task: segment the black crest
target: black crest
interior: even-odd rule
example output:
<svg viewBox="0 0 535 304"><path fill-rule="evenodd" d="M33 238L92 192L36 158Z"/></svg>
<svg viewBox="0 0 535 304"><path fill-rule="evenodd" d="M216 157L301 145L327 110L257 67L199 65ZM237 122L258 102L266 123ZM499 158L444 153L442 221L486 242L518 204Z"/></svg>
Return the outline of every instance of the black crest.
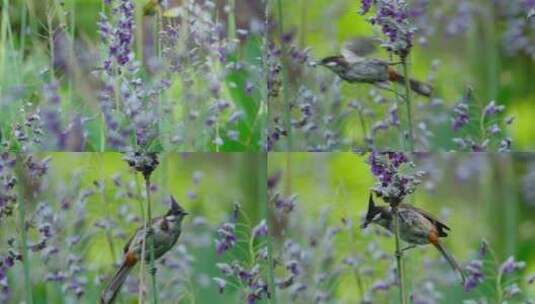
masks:
<svg viewBox="0 0 535 304"><path fill-rule="evenodd" d="M181 215L186 215L188 214L179 204L172 195L171 197L170 195L170 208L168 212L167 211L167 215L178 215L183 214Z"/></svg>

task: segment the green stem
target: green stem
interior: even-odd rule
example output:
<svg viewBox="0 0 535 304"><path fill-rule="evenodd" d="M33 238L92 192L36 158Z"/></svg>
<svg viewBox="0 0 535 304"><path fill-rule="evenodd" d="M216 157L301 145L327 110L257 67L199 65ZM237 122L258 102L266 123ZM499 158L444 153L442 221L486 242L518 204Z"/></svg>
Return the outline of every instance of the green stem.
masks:
<svg viewBox="0 0 535 304"><path fill-rule="evenodd" d="M155 36L157 41L156 46L157 50L156 51L159 62L162 62L163 58L162 57L162 42L160 33L163 26L163 21L162 10L158 10L157 17L157 21L155 25L154 34L154 38ZM158 98L158 117L164 118L165 112L162 110L165 108L163 104L164 102L163 94L166 93L159 91ZM164 138L162 130L164 129L164 123L165 119L159 119L158 128L158 132L159 142L162 146L165 143ZM167 98L164 99L167 100Z"/></svg>
<svg viewBox="0 0 535 304"><path fill-rule="evenodd" d="M27 242L26 219L26 204L24 200L26 192L24 188L25 183L25 179L23 167L24 166L22 157L19 154L17 157L17 173L19 181L18 188L18 199L19 221L21 236L22 253L23 261L24 282L26 298L26 302L29 304L33 303L31 282L30 278L30 266L28 246Z"/></svg>
<svg viewBox="0 0 535 304"><path fill-rule="evenodd" d="M265 219L269 228L270 218L270 209L268 204L267 191L267 183L266 179L267 173L267 167L268 163L267 154L259 154L260 161L257 162L260 164L258 172L259 181L258 186L259 190L258 193L259 199L261 206L265 206L261 210L261 217ZM266 243L268 254L268 258L269 280L270 290L272 294L273 303L278 303L277 292L275 282L274 264L273 257L273 244L271 234L271 229L268 229L268 236L266 239Z"/></svg>
<svg viewBox="0 0 535 304"><path fill-rule="evenodd" d="M144 55L143 44L144 34L143 29L144 31L144 14L143 5L139 6L137 5L140 1L135 1L137 7L135 10L135 38L136 48L138 61L143 65Z"/></svg>
<svg viewBox="0 0 535 304"><path fill-rule="evenodd" d="M487 52L485 52L486 56L487 74L488 100L495 100L498 96L499 82L498 78L499 72L499 56L496 50L499 48L496 45L495 39L496 35L495 30L496 23L494 10L493 5L489 5L488 7L487 18L483 19L486 24L484 27L485 33L484 37L486 45Z"/></svg>
<svg viewBox="0 0 535 304"><path fill-rule="evenodd" d="M516 191L510 191L510 189L514 189L517 184L516 175L514 171L514 162L511 153L503 156L499 155L497 157L499 158L504 157L503 162L498 163L505 174L502 177L502 194L503 200L501 201L507 203L503 204L505 211L505 227L504 231L505 239L505 249L507 255L512 255L516 252L517 246L517 230L519 226L518 217L518 211L519 207L518 204L519 200Z"/></svg>
<svg viewBox="0 0 535 304"><path fill-rule="evenodd" d="M147 232L149 236L149 247L150 245L149 251L150 261L149 259L150 267L150 271L152 279L152 285L153 303L158 304L159 300L157 287L156 276L155 256L154 247L154 232L152 226L151 204L150 197L150 177L148 174L145 178L146 193L147 201L147 214L148 230Z"/></svg>
<svg viewBox="0 0 535 304"><path fill-rule="evenodd" d="M412 113L411 101L410 90L410 81L408 69L407 58L402 56L401 60L403 68L403 74L405 82L405 98L406 104L407 114L409 137L409 141L410 151L412 152L416 151L414 149L413 124Z"/></svg>
<svg viewBox="0 0 535 304"><path fill-rule="evenodd" d="M362 299L364 296L364 290L362 278L359 270L360 264L359 266L353 270L353 274L356 281L359 292L359 295ZM349 233L351 241L352 246L353 244L353 248L352 250L357 253L359 249L357 243L358 241L356 237L353 228L349 229Z"/></svg>
<svg viewBox="0 0 535 304"><path fill-rule="evenodd" d="M24 59L25 45L26 30L27 16L27 8L26 4L22 4L21 7L21 15L20 36L20 58L21 66Z"/></svg>
<svg viewBox="0 0 535 304"><path fill-rule="evenodd" d="M496 283L497 303L502 303L503 298L503 294L501 286L501 284L503 273L501 269L500 270L497 275L496 282Z"/></svg>
<svg viewBox="0 0 535 304"><path fill-rule="evenodd" d="M397 206L392 208L393 214L393 221L395 236L395 245L396 249L395 253L397 265L397 272L399 284L400 292L400 304L406 304L406 296L404 276L403 267L403 257L402 252L400 246L400 227L398 210Z"/></svg>
<svg viewBox="0 0 535 304"><path fill-rule="evenodd" d="M50 56L50 67L51 82L55 80L54 65L53 66L55 59L54 34L53 21L53 16L50 12L47 15L47 22L48 40ZM52 7L47 8L51 11L55 9ZM54 2L49 5L54 5Z"/></svg>
<svg viewBox="0 0 535 304"><path fill-rule="evenodd" d="M277 11L279 26L279 37L281 44L281 71L283 79L283 84L282 88L283 94L283 100L285 107L285 123L287 134L287 151L292 151L292 135L291 116L291 112L289 96L289 85L288 72L286 62L286 50L285 45L282 38L284 34L283 11L282 0L277 0Z"/></svg>
<svg viewBox="0 0 535 304"><path fill-rule="evenodd" d="M307 22L307 9L309 6L309 1L305 0L301 0L300 7L300 24L301 22L300 27L301 31L300 33L299 48L304 49L306 45Z"/></svg>
<svg viewBox="0 0 535 304"><path fill-rule="evenodd" d="M236 30L235 5L235 0L228 0L228 5L229 9L228 16L228 37L230 41L234 41L236 38Z"/></svg>
<svg viewBox="0 0 535 304"><path fill-rule="evenodd" d="M139 284L138 303L143 303L143 294L145 286L144 281L144 275L146 248L146 239L148 227L148 222L143 205L142 200L139 200L140 206L140 210L144 222L143 229L144 232L142 240L142 245L141 256L142 256L140 264L139 273ZM138 180L137 175L135 179L138 193L141 197L141 186Z"/></svg>
<svg viewBox="0 0 535 304"><path fill-rule="evenodd" d="M362 129L363 135L364 148L365 146L366 148L368 143L367 141L368 133L364 116L361 110L357 110L359 121ZM355 141L354 146L356 147L357 145L357 141L355 137Z"/></svg>
<svg viewBox="0 0 535 304"><path fill-rule="evenodd" d="M2 19L0 29L0 46L1 44L0 51L0 95L3 91L4 81L4 75L6 71L5 65L6 61L6 54L8 51L7 41L9 22L9 0L3 0L2 11Z"/></svg>

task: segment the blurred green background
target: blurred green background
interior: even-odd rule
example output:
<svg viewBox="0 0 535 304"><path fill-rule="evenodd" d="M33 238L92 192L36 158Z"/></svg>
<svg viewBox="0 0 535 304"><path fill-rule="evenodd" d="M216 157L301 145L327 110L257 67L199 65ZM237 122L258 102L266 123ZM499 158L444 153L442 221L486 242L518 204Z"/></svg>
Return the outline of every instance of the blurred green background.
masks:
<svg viewBox="0 0 535 304"><path fill-rule="evenodd" d="M409 196L406 201L424 209L444 220L451 228L451 233L444 239L445 245L462 265L475 257L482 239L487 240L499 264L513 254L517 260L527 261L527 266L522 273L527 276L535 273L535 206L533 201L526 200L523 195L524 177L528 172L529 165L533 166L535 159L531 154L514 153L508 154L430 153L414 155L417 170L428 172L414 194ZM349 153L270 153L268 157L268 172L272 176L278 172L283 173L278 191L284 196L297 195L296 211L289 215L288 226L274 228L282 229L286 228L285 237L274 238L274 243L280 245L289 237L302 246L310 242L307 236L321 234L326 230L322 225L324 216L328 227L338 227L343 229L333 239L334 265L339 265L347 257L359 256L365 260L362 269L372 268L375 276L362 276L365 290L373 285L380 274L386 272L389 266L374 258L374 253L368 251L375 241L379 241L379 247L389 253L394 252L394 238L374 235L371 231L381 231L380 227L371 227L365 231L358 228L367 209L369 190L375 183L367 162L367 157ZM486 295L490 303L495 303L494 293L495 277L489 275L481 288L465 293L447 264L428 264L431 258L440 258L438 252L429 245L409 251L405 256L405 269L410 288L409 295L417 287L423 288L420 278L437 274L445 280L435 280L435 289L442 293L443 298L437 303L460 303L464 300ZM333 303L358 303L362 296L353 273L343 273L333 286ZM393 288L382 297L375 299L378 303L398 303L397 289ZM535 297L535 289L523 278L518 283L531 297ZM352 221L354 227L348 231L344 230L343 219ZM510 303L524 303L521 298L510 300ZM453 283L444 283L447 278L453 278ZM319 273L322 273L322 264L318 264ZM491 265L494 271L500 265ZM326 248L320 246L319 251L323 252ZM376 203L384 204L378 198Z"/></svg>

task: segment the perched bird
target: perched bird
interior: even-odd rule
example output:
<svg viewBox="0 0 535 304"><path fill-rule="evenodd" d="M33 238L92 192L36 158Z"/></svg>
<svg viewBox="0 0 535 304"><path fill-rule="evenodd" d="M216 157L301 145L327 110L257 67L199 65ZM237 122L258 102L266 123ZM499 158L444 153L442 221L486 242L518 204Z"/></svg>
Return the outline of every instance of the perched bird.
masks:
<svg viewBox="0 0 535 304"><path fill-rule="evenodd" d="M364 57L375 50L373 39L367 38L359 38L346 43L342 49L341 55L331 56L322 59L319 64L326 67L335 73L344 80L351 83L362 83L379 84L389 81L405 85L405 78L392 67L394 64L379 59ZM411 89L418 94L428 97L432 95L433 87L429 84L413 79L409 79L409 84Z"/></svg>
<svg viewBox="0 0 535 304"><path fill-rule="evenodd" d="M465 281L464 273L452 255L445 249L440 240L440 238L447 236L447 231L451 229L432 215L425 211L407 204L402 203L397 206L399 221L399 233L402 240L410 244L409 247L402 249L402 251L412 248L418 245L432 244L442 255L450 265L460 276L463 285ZM378 224L393 233L393 215L392 208L388 206L376 206L373 200L372 194L370 192L368 211L364 222L360 227L364 229L371 223Z"/></svg>
<svg viewBox="0 0 535 304"><path fill-rule="evenodd" d="M150 224L152 228L153 232L152 236L154 240L154 258L158 259L171 249L177 241L181 233L181 229L183 218L188 214L177 202L171 195L171 207L164 216L153 218ZM102 293L100 303L105 304L112 303L117 295L121 287L125 281L129 273L141 258L142 251L143 237L146 232L140 227L127 243L124 248L123 262L118 270ZM145 253L145 259L148 263L150 259L150 243L146 240Z"/></svg>

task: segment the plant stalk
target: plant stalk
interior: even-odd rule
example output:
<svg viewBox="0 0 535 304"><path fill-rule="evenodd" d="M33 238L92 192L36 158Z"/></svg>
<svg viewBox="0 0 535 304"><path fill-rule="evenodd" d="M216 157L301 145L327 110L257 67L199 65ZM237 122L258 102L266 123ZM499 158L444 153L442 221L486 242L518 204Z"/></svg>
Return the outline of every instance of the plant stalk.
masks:
<svg viewBox="0 0 535 304"><path fill-rule="evenodd" d="M235 1L237 0L228 0L229 11L228 16L228 38L233 42L236 38L236 23L235 12L236 6Z"/></svg>
<svg viewBox="0 0 535 304"><path fill-rule="evenodd" d="M400 304L406 304L406 292L405 287L406 285L404 280L403 261L403 257L402 252L400 246L400 228L398 208L396 207L392 207L393 216L393 220L395 239L395 245L396 249L395 253L397 265L397 272L399 284L400 292Z"/></svg>
<svg viewBox="0 0 535 304"><path fill-rule="evenodd" d="M143 303L143 296L144 298L143 292L145 287L144 280L144 272L146 249L145 251L146 245L146 233L143 234L141 256L144 258L141 258L139 272L139 282L138 303ZM144 203L139 199L140 207L140 211L144 222L143 226L144 232L148 231L147 230L147 223L148 223L143 204ZM141 198L141 186L137 177L137 175L135 179L138 193Z"/></svg>
<svg viewBox="0 0 535 304"><path fill-rule="evenodd" d="M281 71L283 79L282 92L283 90L283 99L285 110L285 125L287 133L287 151L292 151L293 144L292 143L291 111L289 93L289 80L288 71L286 63L286 50L285 45L283 41L284 30L283 15L283 9L282 0L277 0L277 11L279 26L279 37L281 45Z"/></svg>
<svg viewBox="0 0 535 304"><path fill-rule="evenodd" d="M260 181L258 184L258 198L263 208L259 210L260 212L260 216L265 219L269 224L270 220L270 209L267 196L267 184L265 180L267 173L267 165L268 163L267 154L260 154L258 164L259 164L258 175ZM270 291L272 295L272 303L278 303L276 282L275 279L273 251L273 245L272 230L268 228L268 236L266 239L266 244L268 252L269 278Z"/></svg>
<svg viewBox="0 0 535 304"><path fill-rule="evenodd" d="M409 136L409 146L411 152L415 152L414 147L413 124L412 111L410 91L410 80L409 76L407 60L406 56L402 56L401 61L403 69L403 75L405 82L405 101L407 111L407 115Z"/></svg>
<svg viewBox="0 0 535 304"><path fill-rule="evenodd" d="M152 279L152 285L153 303L158 304L159 300L157 287L156 276L155 256L154 247L154 232L152 226L151 204L150 197L150 176L145 176L145 181L147 201L147 214L148 230L145 230L148 236L149 244L149 257L150 271Z"/></svg>

